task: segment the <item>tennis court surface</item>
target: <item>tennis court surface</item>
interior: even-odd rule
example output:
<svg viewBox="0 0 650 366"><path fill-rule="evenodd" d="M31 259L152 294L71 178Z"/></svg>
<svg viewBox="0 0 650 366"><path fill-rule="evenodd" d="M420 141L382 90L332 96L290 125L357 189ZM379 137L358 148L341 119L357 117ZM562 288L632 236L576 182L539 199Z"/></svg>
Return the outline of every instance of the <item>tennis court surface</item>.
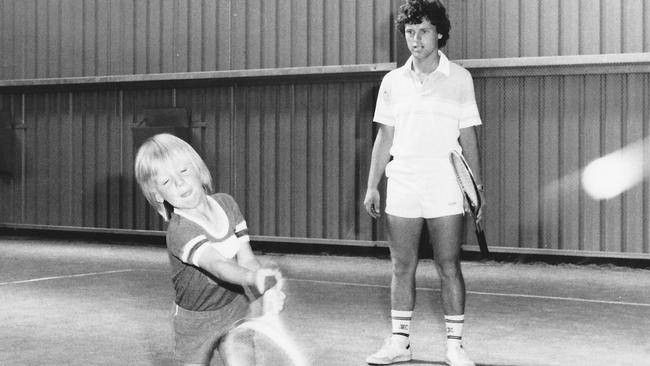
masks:
<svg viewBox="0 0 650 366"><path fill-rule="evenodd" d="M0 243L0 365L172 365L170 319L172 307L172 292L165 249L159 246L131 245L35 238L3 237ZM602 265L532 264L469 261L462 263L468 292L464 341L467 351L479 365L650 365L650 270ZM263 254L260 259L280 264L289 280L288 299L283 318L307 357L314 366L365 365L365 357L380 347L389 332L389 299L390 261L386 258L315 255ZM402 365L444 365L444 333L437 277L431 261L424 259L419 265L417 301L412 333L413 361Z"/></svg>

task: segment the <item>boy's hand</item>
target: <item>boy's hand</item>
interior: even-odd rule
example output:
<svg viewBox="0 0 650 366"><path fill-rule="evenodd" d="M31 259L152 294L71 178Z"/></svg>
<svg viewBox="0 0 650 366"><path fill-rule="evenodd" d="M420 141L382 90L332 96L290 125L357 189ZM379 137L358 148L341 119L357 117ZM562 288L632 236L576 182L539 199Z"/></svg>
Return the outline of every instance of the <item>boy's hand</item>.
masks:
<svg viewBox="0 0 650 366"><path fill-rule="evenodd" d="M266 316L266 314L278 314L283 310L286 296L281 290L279 286L275 286L264 293L262 300L263 302L263 312Z"/></svg>
<svg viewBox="0 0 650 366"><path fill-rule="evenodd" d="M284 279L278 267L273 265L268 267L264 267L258 270L256 274L257 280L257 289L263 294L262 301L264 314L279 314L283 309L286 296L282 291L284 284Z"/></svg>
<svg viewBox="0 0 650 366"><path fill-rule="evenodd" d="M283 283L282 275L278 268L268 268L264 267L256 271L255 276L255 284L258 291L263 294L269 290L274 287L281 287Z"/></svg>

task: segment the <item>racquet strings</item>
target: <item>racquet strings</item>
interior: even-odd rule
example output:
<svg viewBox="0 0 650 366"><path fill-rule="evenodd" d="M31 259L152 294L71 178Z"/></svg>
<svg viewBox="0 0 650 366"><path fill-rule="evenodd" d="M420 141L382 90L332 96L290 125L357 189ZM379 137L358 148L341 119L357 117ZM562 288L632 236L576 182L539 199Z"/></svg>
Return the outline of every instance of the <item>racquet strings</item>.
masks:
<svg viewBox="0 0 650 366"><path fill-rule="evenodd" d="M281 319L277 316L268 316L246 320L230 331L223 342L221 352L227 366L269 366L273 365L302 366L306 365L297 347L282 328Z"/></svg>
<svg viewBox="0 0 650 366"><path fill-rule="evenodd" d="M300 348L286 328L280 309L269 306L274 303L268 297L285 296L280 290L286 291L286 282L282 280L277 287L266 292L255 306L258 310L252 313L262 313L262 316L243 319L234 326L224 338L220 347L220 352L227 366L266 366L275 365L298 366L309 366ZM258 312L260 304L262 311Z"/></svg>
<svg viewBox="0 0 650 366"><path fill-rule="evenodd" d="M478 209L480 203L478 193L475 186L474 180L468 167L462 156L456 152L452 152L450 159L456 174L458 181L468 200L470 205L474 210Z"/></svg>

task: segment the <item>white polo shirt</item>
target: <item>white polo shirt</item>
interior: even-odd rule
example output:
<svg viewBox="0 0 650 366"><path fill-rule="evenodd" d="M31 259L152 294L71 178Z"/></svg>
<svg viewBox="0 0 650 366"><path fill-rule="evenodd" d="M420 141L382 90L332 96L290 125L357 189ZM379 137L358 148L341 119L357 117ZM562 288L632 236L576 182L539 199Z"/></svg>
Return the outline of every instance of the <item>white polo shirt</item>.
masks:
<svg viewBox="0 0 650 366"><path fill-rule="evenodd" d="M384 76L380 88L373 121L395 127L393 144L390 151L395 160L408 164L412 159L420 165L432 160L447 161L451 150L462 151L458 141L459 129L482 124L475 99L472 77L466 69L449 61L445 55L439 51L440 59L438 67L427 78L422 84L418 81L412 68L412 57L401 67L390 72Z"/></svg>
<svg viewBox="0 0 650 366"><path fill-rule="evenodd" d="M458 65L451 63L443 53L439 51L440 61L438 66L421 84L412 69L412 57L403 66L390 72L385 76L381 84L373 121L394 127L394 137L390 152L394 159L386 165L387 186L385 213L401 217L417 217L432 218L463 213L463 197L456 181L454 172L449 160L449 155L452 150L462 152L459 142L460 129L481 124L474 93L473 81L468 71Z"/></svg>

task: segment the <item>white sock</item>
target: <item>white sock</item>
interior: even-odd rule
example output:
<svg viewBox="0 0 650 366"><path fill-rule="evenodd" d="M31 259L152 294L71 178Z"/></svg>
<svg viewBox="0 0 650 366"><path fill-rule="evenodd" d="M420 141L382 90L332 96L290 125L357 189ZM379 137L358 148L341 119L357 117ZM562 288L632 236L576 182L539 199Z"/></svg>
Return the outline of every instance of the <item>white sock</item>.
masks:
<svg viewBox="0 0 650 366"><path fill-rule="evenodd" d="M412 311L391 310L391 315L392 333L391 340L401 345L406 348L409 344L410 328L412 317Z"/></svg>
<svg viewBox="0 0 650 366"><path fill-rule="evenodd" d="M447 340L447 347L460 347L462 344L462 336L464 321L464 314L459 315L444 315L445 320Z"/></svg>

